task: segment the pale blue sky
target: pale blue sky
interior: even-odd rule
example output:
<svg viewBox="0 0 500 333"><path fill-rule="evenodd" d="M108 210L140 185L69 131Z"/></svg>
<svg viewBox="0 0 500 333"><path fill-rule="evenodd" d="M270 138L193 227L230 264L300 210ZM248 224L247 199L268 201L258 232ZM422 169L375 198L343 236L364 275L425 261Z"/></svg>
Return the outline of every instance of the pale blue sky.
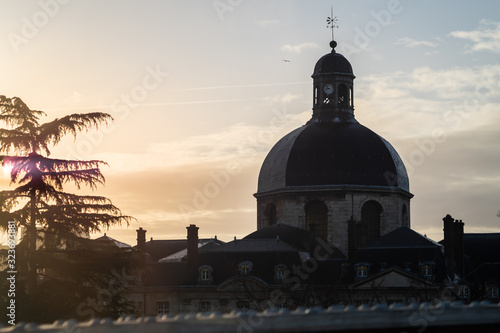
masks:
<svg viewBox="0 0 500 333"><path fill-rule="evenodd" d="M330 32L325 25L333 4L339 27L335 32L338 48L351 62L355 75L355 115L358 120L391 142L405 161L410 175L410 190L415 195L411 208L411 227L437 240L442 238L442 218L448 213L466 223L466 232L500 232L500 219L495 215L500 206L500 62L500 1L326 1L284 0L130 1L64 0L12 1L2 0L0 4L0 94L21 97L31 108L48 111L48 119L72 112L105 111L115 116L114 127L83 135L75 142L67 140L54 150L54 156L105 159L111 166L103 170L108 184L97 193L110 197L126 214L134 215L139 221L127 228L109 230L108 235L135 244L135 229L142 225L153 238L184 238L186 224L199 224L201 237L217 235L224 240L242 236L256 229L255 193L259 168L267 152L280 137L306 122L311 114L312 71L316 60L329 51ZM229 169L228 165L239 167L202 202L195 202L197 193Z"/></svg>

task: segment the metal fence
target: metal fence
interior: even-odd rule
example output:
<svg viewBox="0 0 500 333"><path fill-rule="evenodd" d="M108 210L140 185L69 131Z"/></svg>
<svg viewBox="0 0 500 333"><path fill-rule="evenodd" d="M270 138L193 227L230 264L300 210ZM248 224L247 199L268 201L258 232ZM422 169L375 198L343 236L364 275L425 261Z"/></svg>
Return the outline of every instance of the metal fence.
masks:
<svg viewBox="0 0 500 333"><path fill-rule="evenodd" d="M437 304L426 303L406 305L402 304L366 306L332 306L327 309L319 308L300 308L294 311L283 309L268 310L261 313L251 312L233 312L228 314L214 313L183 314L172 317L167 316L155 317L123 317L114 321L110 319L94 319L86 322L64 321L41 325L23 323L13 326L0 328L0 332L61 332L84 333L92 332L101 333L130 333L134 332L149 333L167 332L198 333L220 333L224 332L247 333L292 332L331 332L340 333L344 332L389 333L431 333L435 332L444 333L450 332L485 333L500 332L500 304L492 304L485 302L476 302L466 305L460 302L441 302Z"/></svg>

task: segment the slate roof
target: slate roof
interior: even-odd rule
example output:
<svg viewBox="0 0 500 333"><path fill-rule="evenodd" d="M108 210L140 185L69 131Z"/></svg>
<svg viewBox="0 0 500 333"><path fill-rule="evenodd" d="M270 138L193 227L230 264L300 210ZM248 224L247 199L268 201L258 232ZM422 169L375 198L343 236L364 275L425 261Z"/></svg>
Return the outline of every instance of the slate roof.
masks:
<svg viewBox="0 0 500 333"><path fill-rule="evenodd" d="M500 283L500 262L493 262L489 263L484 263L468 274L462 281L472 282L478 285L483 284L487 284L491 283L498 284Z"/></svg>
<svg viewBox="0 0 500 333"><path fill-rule="evenodd" d="M435 268L434 275L436 281L444 281L447 277L444 258L443 246L439 243L435 242L413 230L406 227L401 227L371 242L365 246L357 249L351 262L354 264L364 262L371 263L370 274L377 273L383 268L397 267L401 269L407 269L414 274L419 274L419 264L426 262L435 262Z"/></svg>
<svg viewBox="0 0 500 333"><path fill-rule="evenodd" d="M470 262L473 267L477 267L484 263L493 262L500 263L500 233L464 233L464 254L469 257Z"/></svg>
<svg viewBox="0 0 500 333"><path fill-rule="evenodd" d="M119 241L104 234L105 235L95 239L95 241L104 241L113 243L116 246L120 248L131 248L131 246L125 243Z"/></svg>
<svg viewBox="0 0 500 333"><path fill-rule="evenodd" d="M332 50L332 52L323 56L319 59L315 65L314 70L312 77L322 74L327 74L340 73L354 76L353 73L352 67L349 61L342 55Z"/></svg>
<svg viewBox="0 0 500 333"><path fill-rule="evenodd" d="M225 243L221 241L216 239L200 239L198 243L198 250L199 252L208 251ZM182 249L182 250L165 257L157 261L161 262L179 262L186 259L187 253L187 248Z"/></svg>
<svg viewBox="0 0 500 333"><path fill-rule="evenodd" d="M187 248L187 239L178 239L176 240L150 240L145 243L145 251L150 257L152 261L157 261L161 259L183 250ZM199 239L199 242L207 242L211 239ZM134 246L135 249L137 246Z"/></svg>
<svg viewBox="0 0 500 333"><path fill-rule="evenodd" d="M311 233L301 228L295 227L280 223L276 224L262 228L244 237L243 240L254 239L278 239L288 244L298 250L308 252L310 251ZM330 258L345 259L345 256L338 248L331 244L328 246L334 251L330 254Z"/></svg>
<svg viewBox="0 0 500 333"><path fill-rule="evenodd" d="M240 275L238 264L244 261L251 261L253 265L251 276L254 276L268 284L276 283L274 277L276 264L286 265L292 274L296 278L294 270L302 267L304 259L309 257L309 243L310 233L303 229L277 224L257 231L242 239L215 245L213 241L200 248L194 265L190 269L185 261L174 262L165 260L151 265L145 284L151 286L179 286L198 285L198 268L204 265L212 266L214 282L209 287L214 287L235 276ZM326 283L339 282L342 263L346 262L345 256L334 245L329 244L332 253L329 259L316 261L317 266L311 274L307 274L307 283Z"/></svg>
<svg viewBox="0 0 500 333"><path fill-rule="evenodd" d="M407 227L401 227L397 229L384 235L362 247L362 249L370 249L393 248L431 248L442 247L442 245L411 229Z"/></svg>
<svg viewBox="0 0 500 333"><path fill-rule="evenodd" d="M384 139L366 127L356 122L326 123L321 122L307 124L291 132L276 143L267 156L263 163L259 174L258 187L258 193L289 187L300 186L317 186L336 185L367 186L399 188L409 192L409 183L407 173L401 158L393 147Z"/></svg>

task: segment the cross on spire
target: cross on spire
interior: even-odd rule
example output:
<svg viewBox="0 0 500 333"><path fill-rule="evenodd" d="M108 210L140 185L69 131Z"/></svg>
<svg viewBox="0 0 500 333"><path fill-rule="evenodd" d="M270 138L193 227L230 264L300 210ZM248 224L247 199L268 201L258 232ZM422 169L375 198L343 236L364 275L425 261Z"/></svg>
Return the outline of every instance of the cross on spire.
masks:
<svg viewBox="0 0 500 333"><path fill-rule="evenodd" d="M328 19L326 20L327 24L327 28L329 28L331 29L332 37L332 41L334 41L334 28L338 28L338 26L337 24L338 20L336 16L334 16L333 9L333 5L331 8L331 16L326 18Z"/></svg>

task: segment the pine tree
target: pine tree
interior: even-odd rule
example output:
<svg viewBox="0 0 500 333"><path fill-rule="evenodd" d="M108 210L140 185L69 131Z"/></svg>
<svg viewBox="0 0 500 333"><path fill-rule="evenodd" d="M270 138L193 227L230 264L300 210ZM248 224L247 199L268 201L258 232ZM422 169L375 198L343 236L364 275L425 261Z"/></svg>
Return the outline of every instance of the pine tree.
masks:
<svg viewBox="0 0 500 333"><path fill-rule="evenodd" d="M0 149L2 166L11 168L10 175L11 184L17 185L16 189L0 191L0 228L7 230L8 221L15 221L17 228L22 227L25 231L18 248L19 270L26 274L26 292L28 296L37 295L37 269L51 266L56 270L61 271L62 259L66 264L66 275L78 271L81 275L80 286L89 287L101 277L106 275L101 264L101 273L89 274L84 282L85 273L76 268L83 258L89 257L89 248L96 247L79 237L92 232L98 232L113 225L128 224L132 218L125 215L105 197L93 195L79 195L63 191L63 184L74 184L78 190L84 186L94 190L106 180L99 169L106 162L98 160L71 160L50 158L50 148L58 144L62 138L68 135L75 137L80 131L87 131L102 124L106 125L113 120L109 114L103 113L72 114L44 123L39 123L40 117L47 115L43 111L31 110L19 97L9 98L0 95L0 121L7 126L0 129ZM72 277L72 282L78 282L79 277ZM81 298L86 293L80 293ZM60 272L59 277L65 275ZM61 256L63 249L65 254Z"/></svg>

